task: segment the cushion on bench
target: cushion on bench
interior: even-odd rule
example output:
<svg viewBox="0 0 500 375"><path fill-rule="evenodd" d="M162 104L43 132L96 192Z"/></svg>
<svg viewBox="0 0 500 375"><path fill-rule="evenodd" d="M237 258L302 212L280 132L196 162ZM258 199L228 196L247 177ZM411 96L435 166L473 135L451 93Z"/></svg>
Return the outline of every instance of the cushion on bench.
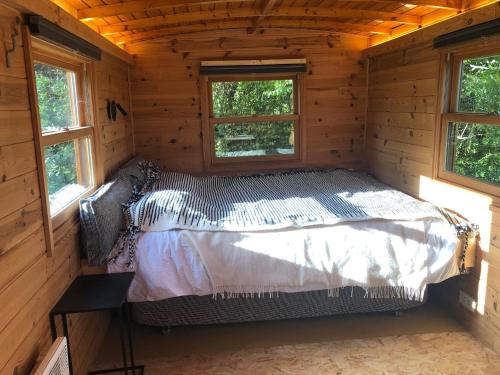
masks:
<svg viewBox="0 0 500 375"><path fill-rule="evenodd" d="M87 258L89 265L94 266L104 265L123 227L124 215L122 205L128 201L131 197L133 188L130 179L122 177L118 178L105 184L101 187L90 197L80 200L81 234L82 249Z"/></svg>

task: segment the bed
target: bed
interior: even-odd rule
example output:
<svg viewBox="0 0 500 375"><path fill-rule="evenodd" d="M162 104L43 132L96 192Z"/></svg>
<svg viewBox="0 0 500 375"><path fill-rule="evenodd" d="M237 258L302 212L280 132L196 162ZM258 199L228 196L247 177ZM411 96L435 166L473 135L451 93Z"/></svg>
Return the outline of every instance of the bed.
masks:
<svg viewBox="0 0 500 375"><path fill-rule="evenodd" d="M107 264L108 272L136 271L136 276L129 292L135 320L142 324L161 326L223 323L308 317L363 312L403 310L421 305L427 300L427 286L461 274L473 265L472 242L474 228L447 212L395 190L365 174L344 170L282 172L275 174L232 177L199 177L164 171L139 158L126 164L105 191L81 203L81 213L84 231L83 244L90 263ZM104 212L99 223L99 211L104 208Z"/></svg>

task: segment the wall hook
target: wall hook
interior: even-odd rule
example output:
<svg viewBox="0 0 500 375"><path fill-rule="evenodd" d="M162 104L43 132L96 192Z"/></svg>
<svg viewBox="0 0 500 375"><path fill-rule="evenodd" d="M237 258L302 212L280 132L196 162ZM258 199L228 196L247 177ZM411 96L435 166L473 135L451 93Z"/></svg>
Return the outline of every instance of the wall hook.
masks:
<svg viewBox="0 0 500 375"><path fill-rule="evenodd" d="M17 46L17 38L19 34L18 27L20 23L20 21L19 17L16 17L15 22L12 26L12 31L10 36L12 41L12 47L7 49L7 45L4 41L5 58L6 62L6 67L9 68L11 67L10 56L10 54L16 50Z"/></svg>

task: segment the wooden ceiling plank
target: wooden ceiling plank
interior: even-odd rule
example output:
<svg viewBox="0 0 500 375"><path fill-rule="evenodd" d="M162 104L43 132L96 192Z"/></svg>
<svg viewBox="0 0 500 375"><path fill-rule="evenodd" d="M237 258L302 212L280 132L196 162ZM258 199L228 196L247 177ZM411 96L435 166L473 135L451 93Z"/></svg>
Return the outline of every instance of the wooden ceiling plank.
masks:
<svg viewBox="0 0 500 375"><path fill-rule="evenodd" d="M155 39L167 36L178 35L198 32L237 29L254 29L254 24L252 20L236 20L232 21L205 23L198 23L181 26L165 28L120 36L114 39L117 44L129 44L141 41ZM345 23L329 21L299 20L276 19L274 20L263 20L259 28L264 29L303 29L325 31L340 31L345 32L352 31L365 32L384 35L390 35L391 31L389 28L359 24Z"/></svg>
<svg viewBox="0 0 500 375"><path fill-rule="evenodd" d="M278 0L264 0L264 1L261 7L261 11L262 15L258 17L255 21L255 26L257 27L266 17L266 16L269 12L275 5L277 1Z"/></svg>
<svg viewBox="0 0 500 375"><path fill-rule="evenodd" d="M127 2L98 6L77 10L77 18L84 20L89 19L115 16L137 12L144 12L149 10L160 9L193 5L200 5L235 2L245 2L253 0L135 0ZM345 1L371 3L375 2L378 3L407 4L437 8L461 9L461 0L410 0L406 1L402 0L346 0ZM264 13L273 7L277 0L266 0L262 9Z"/></svg>
<svg viewBox="0 0 500 375"><path fill-rule="evenodd" d="M64 10L71 15L76 18L77 16L77 9L75 8L65 0L52 0L52 2Z"/></svg>
<svg viewBox="0 0 500 375"><path fill-rule="evenodd" d="M76 19L57 5L48 0L2 0L3 3L23 13L28 13L37 14L65 29L75 34L100 48L105 52L110 54L130 64L133 62L132 57L125 51L121 49L110 41L100 35L92 29L87 26Z"/></svg>
<svg viewBox="0 0 500 375"><path fill-rule="evenodd" d="M172 52L176 53L183 52L192 52L202 50L221 51L234 50L257 49L261 50L266 49L282 49L305 48L313 46L316 48L334 48L339 47L341 40L340 35L320 35L318 36L300 36L294 37L266 39L242 37L226 37L207 40L174 39L167 41L166 46L170 48Z"/></svg>
<svg viewBox="0 0 500 375"><path fill-rule="evenodd" d="M169 15L137 19L100 27L100 32L105 35L144 28L161 26L165 26L171 24L179 24L189 22L217 20L235 18L259 17L263 15L261 9L251 8L237 8L233 9L220 9L207 11L178 13L174 15ZM290 7L281 7L272 9L267 13L266 17L286 17L293 18L297 17L314 18L359 18L371 20L390 21L405 24L410 24L419 25L422 17L391 12L376 11L345 8L322 8Z"/></svg>
<svg viewBox="0 0 500 375"><path fill-rule="evenodd" d="M235 2L249 2L254 0L137 0L107 5L102 5L78 10L78 18L81 20L85 20L95 18L109 17L152 10L158 10L184 6L201 5Z"/></svg>
<svg viewBox="0 0 500 375"><path fill-rule="evenodd" d="M429 7L433 8L454 9L461 9L461 0L401 0L345 0L352 2L360 2L381 3L404 4L419 6Z"/></svg>
<svg viewBox="0 0 500 375"><path fill-rule="evenodd" d="M277 27L278 28L284 27L312 29L323 30L351 30L376 34L391 35L391 29L386 27L375 25L369 25L352 23L320 20L309 20L303 19L299 20L277 19L269 19L262 22L260 27L271 28Z"/></svg>
<svg viewBox="0 0 500 375"><path fill-rule="evenodd" d="M377 11L361 9L345 8L327 8L305 7L279 7L268 12L268 16L293 17L313 17L336 18L361 18L371 20L376 20L398 22L398 23L419 25L422 17L393 12Z"/></svg>

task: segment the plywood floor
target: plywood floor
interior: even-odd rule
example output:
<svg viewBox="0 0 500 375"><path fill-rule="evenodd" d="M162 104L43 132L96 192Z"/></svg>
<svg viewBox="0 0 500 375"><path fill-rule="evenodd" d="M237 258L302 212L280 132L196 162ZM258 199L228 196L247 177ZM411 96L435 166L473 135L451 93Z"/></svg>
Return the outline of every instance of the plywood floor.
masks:
<svg viewBox="0 0 500 375"><path fill-rule="evenodd" d="M197 327L175 327L169 335L162 335L156 328L134 326L135 344L137 361L146 364L147 375L174 374L309 374L500 374L500 356L484 346L467 333L463 328L438 307L430 304L407 312L401 317L396 317L391 314L368 314L274 322L266 322ZM116 324L112 324L95 367L113 364L120 364L119 341Z"/></svg>

